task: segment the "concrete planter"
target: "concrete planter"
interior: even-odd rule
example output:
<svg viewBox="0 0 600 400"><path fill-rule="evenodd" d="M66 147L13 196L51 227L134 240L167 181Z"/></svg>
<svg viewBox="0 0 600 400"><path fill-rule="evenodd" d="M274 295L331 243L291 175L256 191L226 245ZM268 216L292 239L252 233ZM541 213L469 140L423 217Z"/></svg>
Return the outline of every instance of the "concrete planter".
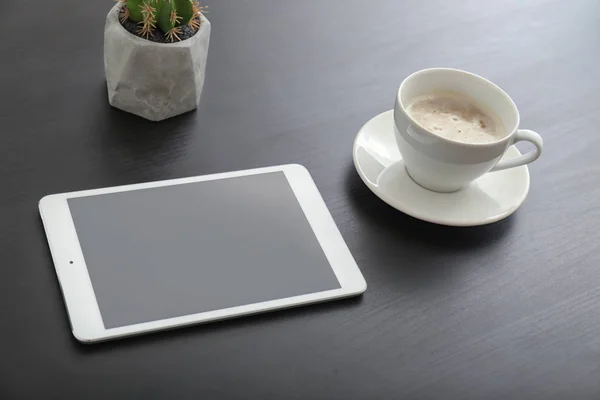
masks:
<svg viewBox="0 0 600 400"><path fill-rule="evenodd" d="M199 31L192 37L181 42L167 44L152 42L129 33L118 20L119 5L117 3L107 15L104 38L104 59L109 101L112 106L153 121L160 121L192 110L197 108L203 87L211 27L210 23L203 15Z"/></svg>

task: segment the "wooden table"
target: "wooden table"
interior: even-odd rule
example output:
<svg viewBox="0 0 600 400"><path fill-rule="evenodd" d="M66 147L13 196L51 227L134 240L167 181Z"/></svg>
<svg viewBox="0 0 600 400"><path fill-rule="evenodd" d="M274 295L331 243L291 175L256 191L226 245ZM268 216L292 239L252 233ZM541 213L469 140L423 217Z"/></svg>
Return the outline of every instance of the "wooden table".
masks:
<svg viewBox="0 0 600 400"><path fill-rule="evenodd" d="M111 2L64 0L52 2L7 1L0 14L0 184L1 324L0 399L155 399L599 399L600 392L600 2L593 0L402 1L396 0L208 1L213 29L205 89L199 111L160 123L151 123L108 106L103 67L103 24ZM298 162L308 167L370 287L362 298L90 346L81 345L73 338L37 209L37 201L45 194L281 164ZM528 200L514 216L490 226L468 229L444 228L415 220L385 205L361 183L351 162L351 147L356 132L367 119L392 107L397 86L408 73L430 66L449 66L469 70L494 80L513 97L521 110L522 126L542 133L546 152L530 169L532 182Z"/></svg>

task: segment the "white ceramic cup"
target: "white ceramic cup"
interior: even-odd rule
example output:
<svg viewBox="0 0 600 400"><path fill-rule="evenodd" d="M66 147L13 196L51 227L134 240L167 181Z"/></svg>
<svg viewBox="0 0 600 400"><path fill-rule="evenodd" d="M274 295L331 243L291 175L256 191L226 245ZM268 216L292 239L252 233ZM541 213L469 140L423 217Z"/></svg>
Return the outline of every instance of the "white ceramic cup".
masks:
<svg viewBox="0 0 600 400"><path fill-rule="evenodd" d="M535 161L542 153L543 141L539 134L529 130L519 129L519 113L513 100L499 87L486 79L471 73L459 70L446 68L432 68L413 73L402 82L398 91L394 112L396 142L402 155L408 173L415 182L427 189L439 192L453 192L465 187L485 173L521 166ZM484 109L494 113L501 119L507 135L497 141L486 143L465 143L445 138L423 128L406 112L406 108L415 97L436 92L451 92L465 95L473 100ZM500 161L506 150L518 141L528 141L534 144L536 149L528 153L512 159Z"/></svg>

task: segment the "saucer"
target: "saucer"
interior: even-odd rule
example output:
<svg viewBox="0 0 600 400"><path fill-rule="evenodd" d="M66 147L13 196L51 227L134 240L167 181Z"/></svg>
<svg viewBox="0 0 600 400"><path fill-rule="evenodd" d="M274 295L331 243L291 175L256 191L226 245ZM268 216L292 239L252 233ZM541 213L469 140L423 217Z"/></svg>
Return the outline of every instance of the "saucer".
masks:
<svg viewBox="0 0 600 400"><path fill-rule="evenodd" d="M523 166L486 174L462 190L451 193L437 193L423 188L414 182L407 173L400 153L395 142L394 131L393 109L375 117L365 124L358 133L354 143L353 152L354 165L363 182L380 198L391 206L404 213L419 219L438 224L452 226L474 226L492 223L507 217L516 211L524 201L529 189L529 174L527 166ZM514 158L521 154L515 146L511 146L502 159Z"/></svg>

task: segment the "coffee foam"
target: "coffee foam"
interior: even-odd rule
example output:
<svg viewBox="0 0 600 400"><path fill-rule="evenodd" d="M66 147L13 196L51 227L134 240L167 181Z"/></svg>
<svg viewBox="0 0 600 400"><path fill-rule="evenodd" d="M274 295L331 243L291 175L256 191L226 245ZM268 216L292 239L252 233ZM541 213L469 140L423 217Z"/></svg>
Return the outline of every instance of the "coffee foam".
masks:
<svg viewBox="0 0 600 400"><path fill-rule="evenodd" d="M412 100L406 108L407 113L422 127L433 133L451 140L467 143L487 143L497 141L506 135L503 125L499 117L492 113L482 111L482 107L469 98L460 94L441 92L420 96Z"/></svg>

